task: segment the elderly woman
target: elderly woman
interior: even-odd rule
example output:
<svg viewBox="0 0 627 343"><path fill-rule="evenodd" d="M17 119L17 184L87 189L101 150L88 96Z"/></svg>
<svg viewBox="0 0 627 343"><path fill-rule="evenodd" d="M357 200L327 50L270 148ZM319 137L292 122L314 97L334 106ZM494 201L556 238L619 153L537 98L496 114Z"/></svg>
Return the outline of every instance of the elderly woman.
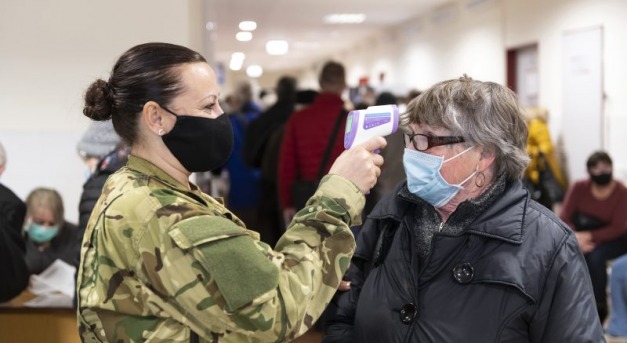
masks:
<svg viewBox="0 0 627 343"><path fill-rule="evenodd" d="M64 220L64 208L62 198L56 190L45 188L36 188L29 194L26 201L27 209L25 222L26 242L26 263L31 274L39 274L51 265L55 260L60 259L71 265L77 266L76 258L80 250L80 240L77 235L77 226Z"/></svg>
<svg viewBox="0 0 627 343"><path fill-rule="evenodd" d="M438 83L410 103L401 123L406 133L403 161L408 181L400 184L395 193L379 202L368 218L362 230L349 274L352 289L340 297L338 314L329 328L325 342L603 342L603 332L594 307L594 299L584 260L572 231L544 207L531 200L520 179L529 160L525 150L527 129L514 93L495 83L477 81L465 77Z"/></svg>

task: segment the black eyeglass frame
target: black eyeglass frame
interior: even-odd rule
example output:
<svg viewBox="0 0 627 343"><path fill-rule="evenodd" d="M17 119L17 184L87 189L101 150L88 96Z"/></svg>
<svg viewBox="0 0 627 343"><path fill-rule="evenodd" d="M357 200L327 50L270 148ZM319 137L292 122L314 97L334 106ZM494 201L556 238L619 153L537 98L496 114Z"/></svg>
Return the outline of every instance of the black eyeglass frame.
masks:
<svg viewBox="0 0 627 343"><path fill-rule="evenodd" d="M425 151L433 147L438 146L460 143L466 142L465 141L464 137L460 136L433 136L422 134L410 134L404 133L405 141L404 139L405 146L410 140L415 150L420 151ZM424 149L419 149L418 146L414 138L417 136L420 136L425 138L427 142L427 147Z"/></svg>

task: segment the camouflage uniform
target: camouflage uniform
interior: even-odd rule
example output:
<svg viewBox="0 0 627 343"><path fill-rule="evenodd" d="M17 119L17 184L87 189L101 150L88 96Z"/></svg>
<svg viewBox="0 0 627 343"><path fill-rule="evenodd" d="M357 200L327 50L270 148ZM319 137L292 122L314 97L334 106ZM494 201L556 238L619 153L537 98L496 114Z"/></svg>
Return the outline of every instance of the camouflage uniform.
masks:
<svg viewBox="0 0 627 343"><path fill-rule="evenodd" d="M319 316L334 294L354 252L355 242L348 225L358 225L365 199L355 185L340 176L325 176L316 194L298 214L288 230L278 243L275 251L260 241L257 233L249 230L218 201L201 192L194 184L191 190L149 162L131 155L127 165L109 178L93 211L83 241L77 291L79 300L78 317L80 334L84 342L188 342L192 329L204 342L277 342L288 341L306 332Z"/></svg>

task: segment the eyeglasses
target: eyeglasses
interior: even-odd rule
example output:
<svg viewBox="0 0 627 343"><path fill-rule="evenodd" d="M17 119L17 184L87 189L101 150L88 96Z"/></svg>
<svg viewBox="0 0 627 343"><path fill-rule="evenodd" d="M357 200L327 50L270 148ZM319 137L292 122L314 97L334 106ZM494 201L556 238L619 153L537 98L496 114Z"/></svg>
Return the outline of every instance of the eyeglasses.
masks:
<svg viewBox="0 0 627 343"><path fill-rule="evenodd" d="M430 136L423 134L404 134L404 141L406 145L411 141L414 148L419 151L424 151L436 146L446 145L460 143L465 142L464 138L460 136Z"/></svg>

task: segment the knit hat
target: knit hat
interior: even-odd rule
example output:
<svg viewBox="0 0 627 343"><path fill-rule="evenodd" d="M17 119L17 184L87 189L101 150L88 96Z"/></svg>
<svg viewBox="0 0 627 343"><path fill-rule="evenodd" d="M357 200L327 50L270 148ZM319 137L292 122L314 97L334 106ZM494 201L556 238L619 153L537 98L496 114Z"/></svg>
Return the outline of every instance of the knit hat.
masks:
<svg viewBox="0 0 627 343"><path fill-rule="evenodd" d="M112 124L111 120L106 121L100 121L92 122L89 127L80 140L77 145L78 154L84 157L90 156L94 157L103 158L115 149L121 140L115 131Z"/></svg>

